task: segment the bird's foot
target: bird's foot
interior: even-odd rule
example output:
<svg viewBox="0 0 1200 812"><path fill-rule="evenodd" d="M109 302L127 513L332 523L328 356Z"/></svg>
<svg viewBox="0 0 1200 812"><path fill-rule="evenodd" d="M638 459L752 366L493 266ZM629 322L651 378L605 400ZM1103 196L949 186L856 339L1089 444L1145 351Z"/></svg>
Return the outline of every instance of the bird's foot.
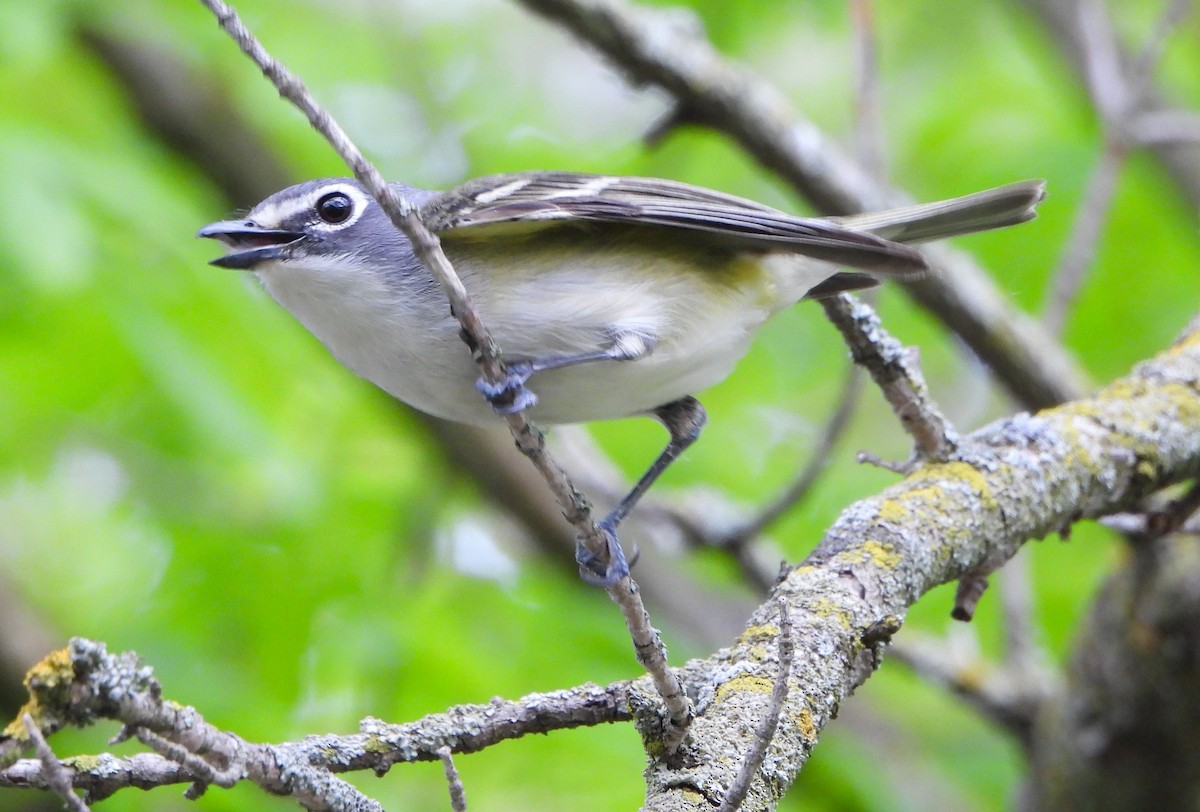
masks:
<svg viewBox="0 0 1200 812"><path fill-rule="evenodd" d="M588 549L581 540L576 547L576 560L579 566L579 573L582 580L591 585L607 588L614 585L629 575L631 566L636 563L639 553L636 547L628 560L617 536L615 523L607 518L597 523L597 527L604 536L605 542L604 551L598 554Z"/></svg>
<svg viewBox="0 0 1200 812"><path fill-rule="evenodd" d="M513 414L533 406L537 403L537 395L524 385L534 372L533 363L526 361L505 362L506 375L500 383L493 383L483 378L476 379L476 388L488 401L497 413L503 415Z"/></svg>

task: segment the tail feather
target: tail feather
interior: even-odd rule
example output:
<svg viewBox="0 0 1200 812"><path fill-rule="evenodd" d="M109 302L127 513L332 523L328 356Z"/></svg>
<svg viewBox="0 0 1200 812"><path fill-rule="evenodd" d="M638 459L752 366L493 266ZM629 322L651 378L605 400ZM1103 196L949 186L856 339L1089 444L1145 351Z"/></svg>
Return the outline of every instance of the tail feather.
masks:
<svg viewBox="0 0 1200 812"><path fill-rule="evenodd" d="M1036 217L1036 206L1045 196L1045 180L1026 180L952 199L876 212L828 219L848 228L868 232L880 237L900 243L922 242L1008 226L1027 221Z"/></svg>

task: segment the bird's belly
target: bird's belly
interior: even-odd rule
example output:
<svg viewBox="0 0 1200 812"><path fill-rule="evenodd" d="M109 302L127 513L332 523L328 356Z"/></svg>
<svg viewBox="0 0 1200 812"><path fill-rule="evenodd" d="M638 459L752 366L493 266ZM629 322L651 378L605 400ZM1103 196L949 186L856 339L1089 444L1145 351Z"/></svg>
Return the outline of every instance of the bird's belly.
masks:
<svg viewBox="0 0 1200 812"><path fill-rule="evenodd" d="M774 312L798 299L812 282L771 261L731 259L711 270L697 270L695 257L636 253L618 263L607 253L525 252L519 264L499 276L469 251L459 249L452 258L492 334L509 359L548 360L604 350L627 334L644 341L650 352L633 360L587 362L535 373L526 385L539 398L530 416L545 423L577 423L636 415L709 387L726 377L747 349L755 333ZM267 266L258 272L271 294L313 332L342 363L397 398L426 413L457 422L487 425L497 418L475 385L479 373L439 290L416 287L413 276L387 284L372 272L342 268L276 269Z"/></svg>
<svg viewBox="0 0 1200 812"><path fill-rule="evenodd" d="M534 373L525 384L537 397L537 403L528 411L532 419L549 424L568 424L620 418L649 412L660 405L706 389L725 378L748 348L754 331L731 323L731 329L693 336L683 345L673 342L660 343L649 355L633 360L588 362ZM386 352L385 347L395 347L402 342L377 333L381 352L356 352L347 357L335 350L338 359L397 398L424 412L455 422L490 425L498 418L475 386L480 371L457 334L448 334L442 341L425 341L416 353L410 336L404 353ZM503 336L497 336L501 349L511 357L530 357L525 353L511 351Z"/></svg>
<svg viewBox="0 0 1200 812"><path fill-rule="evenodd" d="M538 398L537 405L529 411L533 418L550 424L572 423L611 419L647 413L657 407L690 394L699 393L724 379L749 347L749 334L744 334L723 342L707 342L702 346L693 345L683 352L676 348L660 346L648 356L636 360L596 362L534 374L526 385Z"/></svg>

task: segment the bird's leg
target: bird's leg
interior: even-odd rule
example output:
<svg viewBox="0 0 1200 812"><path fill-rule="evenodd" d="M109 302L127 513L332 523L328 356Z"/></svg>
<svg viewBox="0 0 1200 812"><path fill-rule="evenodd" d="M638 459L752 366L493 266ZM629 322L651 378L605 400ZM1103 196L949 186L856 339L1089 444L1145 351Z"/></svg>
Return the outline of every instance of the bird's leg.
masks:
<svg viewBox="0 0 1200 812"><path fill-rule="evenodd" d="M654 409L653 414L669 432L670 438L667 445L633 487L611 512L597 525L604 533L608 542L608 561L602 565L595 556L581 545L577 545L576 556L582 580L601 586L609 586L629 574L629 566L616 534L616 528L664 471L698 438L707 418L705 410L698 400L689 395Z"/></svg>
<svg viewBox="0 0 1200 812"><path fill-rule="evenodd" d="M611 344L603 349L575 354L533 359L520 359L506 360L505 365L507 372L505 379L498 384L494 384L482 378L477 379L476 388L488 401L496 412L502 415L511 414L531 407L537 403L537 395L524 386L533 373L599 361L622 361L635 360L648 354L653 347L652 339L642 334L630 332L620 332L614 334Z"/></svg>

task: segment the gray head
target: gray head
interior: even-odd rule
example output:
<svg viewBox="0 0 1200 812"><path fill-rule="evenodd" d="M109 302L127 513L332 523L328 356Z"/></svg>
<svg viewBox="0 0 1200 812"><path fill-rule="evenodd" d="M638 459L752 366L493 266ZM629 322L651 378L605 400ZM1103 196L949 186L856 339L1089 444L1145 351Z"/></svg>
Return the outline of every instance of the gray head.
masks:
<svg viewBox="0 0 1200 812"><path fill-rule="evenodd" d="M394 226L383 211L358 182L350 178L326 178L300 183L273 194L258 204L242 219L216 222L203 227L196 236L220 240L229 249L227 254L210 262L215 266L246 270L260 270L269 262L274 268L318 260L322 265L339 264L385 268L409 264L404 260L412 255L408 241ZM403 197L418 205L437 194L397 184L392 187Z"/></svg>

